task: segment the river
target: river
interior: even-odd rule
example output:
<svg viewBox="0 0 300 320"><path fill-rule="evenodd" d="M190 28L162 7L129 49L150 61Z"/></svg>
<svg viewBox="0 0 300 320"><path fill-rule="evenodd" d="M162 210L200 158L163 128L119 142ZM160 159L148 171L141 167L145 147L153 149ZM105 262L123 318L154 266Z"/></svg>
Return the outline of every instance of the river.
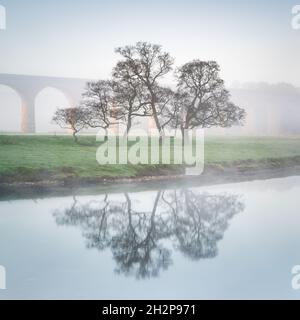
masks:
<svg viewBox="0 0 300 320"><path fill-rule="evenodd" d="M0 290L0 299L61 299L65 298L76 299L219 299L258 299L269 298L300 299L300 291L292 288L292 267L300 264L300 177L295 177L200 187L185 185L176 189L158 184L155 189L133 192L124 187L113 193L96 193L35 199L0 201L0 263L6 270L6 290Z"/></svg>

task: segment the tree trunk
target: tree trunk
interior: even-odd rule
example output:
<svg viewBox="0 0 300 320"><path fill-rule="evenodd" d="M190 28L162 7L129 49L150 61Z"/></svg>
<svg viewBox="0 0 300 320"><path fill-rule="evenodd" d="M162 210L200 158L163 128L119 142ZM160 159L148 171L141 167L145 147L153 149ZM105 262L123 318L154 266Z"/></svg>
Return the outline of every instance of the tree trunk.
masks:
<svg viewBox="0 0 300 320"><path fill-rule="evenodd" d="M132 123L131 114L128 115L127 126L126 130L127 134L128 134L132 126Z"/></svg>
<svg viewBox="0 0 300 320"><path fill-rule="evenodd" d="M188 120L188 116L186 115L184 123L182 124L180 130L181 128L182 140L182 145L184 148L185 142L185 131L188 130L189 126Z"/></svg>
<svg viewBox="0 0 300 320"><path fill-rule="evenodd" d="M73 136L75 143L78 143L78 138L76 134L78 133L75 131L73 131Z"/></svg>
<svg viewBox="0 0 300 320"><path fill-rule="evenodd" d="M160 125L159 120L157 115L157 111L156 110L155 105L153 105L152 108L153 115L155 122L157 128L160 134L162 133L162 129Z"/></svg>
<svg viewBox="0 0 300 320"><path fill-rule="evenodd" d="M151 107L153 115L154 120L157 128L160 134L161 136L162 134L162 130L158 117L156 108L155 103L155 97L154 93L150 91L152 97L151 98Z"/></svg>
<svg viewBox="0 0 300 320"><path fill-rule="evenodd" d="M182 140L182 147L184 147L184 143L185 145L184 140L184 134L185 130L184 126L181 126L180 130L181 128Z"/></svg>

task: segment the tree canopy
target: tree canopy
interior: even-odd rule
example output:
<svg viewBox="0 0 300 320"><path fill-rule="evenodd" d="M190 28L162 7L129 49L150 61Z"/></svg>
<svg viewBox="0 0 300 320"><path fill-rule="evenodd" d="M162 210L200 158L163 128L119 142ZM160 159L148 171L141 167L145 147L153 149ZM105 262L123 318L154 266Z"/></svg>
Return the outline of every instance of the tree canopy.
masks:
<svg viewBox="0 0 300 320"><path fill-rule="evenodd" d="M135 119L144 117L153 118L157 129L162 136L166 128L181 129L183 133L185 129L220 127L230 127L234 125L243 125L246 115L245 111L230 100L230 94L220 76L220 67L216 61L193 60L175 69L173 88L167 87L161 83L164 76L169 75L173 68L174 60L169 53L164 51L160 45L143 42L139 42L134 45L121 47L115 50L121 57L112 70L112 79L88 82L79 107L80 111L76 111L78 116L72 118L72 124L62 111L55 116L55 121L62 126L66 125L71 126L73 132L78 132L76 128L89 127L106 129L115 124L125 123L127 133L129 132Z"/></svg>

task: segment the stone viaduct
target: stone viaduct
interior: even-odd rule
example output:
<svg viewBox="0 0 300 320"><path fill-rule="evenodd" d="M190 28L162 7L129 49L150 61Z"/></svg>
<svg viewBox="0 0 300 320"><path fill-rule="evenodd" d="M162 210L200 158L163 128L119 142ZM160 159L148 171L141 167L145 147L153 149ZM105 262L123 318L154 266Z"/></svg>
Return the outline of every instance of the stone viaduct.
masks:
<svg viewBox="0 0 300 320"><path fill-rule="evenodd" d="M79 102L84 89L87 82L92 80L88 79L64 78L58 77L36 76L26 75L6 74L0 73L0 85L4 85L13 89L20 97L22 102L21 111L22 115L21 126L21 131L24 133L35 133L35 100L37 95L44 89L48 87L54 88L62 92L67 98L70 107L76 106Z"/></svg>

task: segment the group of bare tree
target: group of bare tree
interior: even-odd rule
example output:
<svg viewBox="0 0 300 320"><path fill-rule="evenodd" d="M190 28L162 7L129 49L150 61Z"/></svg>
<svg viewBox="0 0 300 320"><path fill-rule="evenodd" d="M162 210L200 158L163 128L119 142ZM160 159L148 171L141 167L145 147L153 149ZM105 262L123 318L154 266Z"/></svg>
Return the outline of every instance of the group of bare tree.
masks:
<svg viewBox="0 0 300 320"><path fill-rule="evenodd" d="M111 198L107 195L86 203L82 203L75 198L73 204L64 210L57 210L54 214L56 221L59 225L75 226L81 229L83 235L86 240L87 247L102 250L110 248L117 266L116 272L141 278L158 276L160 270L166 270L172 263L172 249L168 244L172 243L174 249L179 250L187 257L194 260L205 258L211 258L217 255L217 242L222 239L232 217L244 209L244 205L236 195L203 193L188 189L160 191L155 192L151 206L147 209L138 209L138 201L133 194L125 194L117 199Z"/></svg>
<svg viewBox="0 0 300 320"><path fill-rule="evenodd" d="M81 129L90 127L107 129L113 124L125 124L128 134L135 119L143 117L152 117L158 130L162 135L165 128L180 129L206 128L215 126L226 127L242 124L245 118L245 111L230 101L230 93L225 89L224 82L220 77L220 67L215 61L209 61L193 60L176 69L174 73L176 85L174 90L161 84L161 80L173 70L174 60L169 53L163 51L162 46L144 42L139 42L132 46L118 47L116 51L122 58L113 69L111 79L88 83L81 103L77 108L57 109L53 120L62 127L72 129L74 137Z"/></svg>

